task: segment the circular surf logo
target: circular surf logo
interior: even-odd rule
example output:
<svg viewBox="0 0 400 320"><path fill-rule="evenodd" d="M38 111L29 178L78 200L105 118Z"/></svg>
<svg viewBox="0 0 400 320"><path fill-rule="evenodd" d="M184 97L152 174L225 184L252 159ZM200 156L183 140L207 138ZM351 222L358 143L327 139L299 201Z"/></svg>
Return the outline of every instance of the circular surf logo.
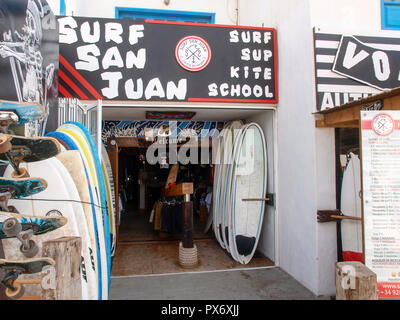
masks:
<svg viewBox="0 0 400 320"><path fill-rule="evenodd" d="M189 71L199 71L204 69L209 64L211 57L211 48L205 40L200 37L196 36L187 36L180 40L177 45L175 51L175 55L178 62L181 67Z"/></svg>
<svg viewBox="0 0 400 320"><path fill-rule="evenodd" d="M374 132L379 135L384 136L388 135L392 133L394 129L394 122L392 118L389 115L385 114L378 114L373 118L372 123L372 127Z"/></svg>

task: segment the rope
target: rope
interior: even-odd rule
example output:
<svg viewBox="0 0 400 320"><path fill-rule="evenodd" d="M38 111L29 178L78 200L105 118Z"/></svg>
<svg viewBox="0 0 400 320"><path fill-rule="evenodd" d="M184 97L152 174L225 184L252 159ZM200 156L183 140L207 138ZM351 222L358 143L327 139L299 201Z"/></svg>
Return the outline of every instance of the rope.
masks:
<svg viewBox="0 0 400 320"><path fill-rule="evenodd" d="M70 202L84 204L92 205L98 208L103 209L108 209L108 207L102 207L104 206L93 204L95 203L81 201L69 199L43 199L37 198L33 199L21 198L16 200L31 201L38 201L57 202Z"/></svg>

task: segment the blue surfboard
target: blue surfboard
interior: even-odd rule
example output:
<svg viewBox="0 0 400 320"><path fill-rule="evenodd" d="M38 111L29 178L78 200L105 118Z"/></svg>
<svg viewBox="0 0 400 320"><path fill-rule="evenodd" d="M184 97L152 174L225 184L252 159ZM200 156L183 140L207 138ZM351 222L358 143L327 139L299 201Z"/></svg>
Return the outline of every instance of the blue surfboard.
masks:
<svg viewBox="0 0 400 320"><path fill-rule="evenodd" d="M77 145L82 157L87 161L89 177L93 179L92 183L94 188L93 193L93 197L96 208L96 216L100 247L100 253L102 268L102 274L103 278L102 285L102 299L108 299L108 295L110 283L110 261L109 256L110 250L107 243L108 237L106 232L105 215L107 212L104 207L104 202L101 196L101 187L99 177L97 173L96 165L92 149L86 137L80 129L73 125L64 125L58 128L56 132L62 132L69 136ZM97 212L99 208L101 212Z"/></svg>

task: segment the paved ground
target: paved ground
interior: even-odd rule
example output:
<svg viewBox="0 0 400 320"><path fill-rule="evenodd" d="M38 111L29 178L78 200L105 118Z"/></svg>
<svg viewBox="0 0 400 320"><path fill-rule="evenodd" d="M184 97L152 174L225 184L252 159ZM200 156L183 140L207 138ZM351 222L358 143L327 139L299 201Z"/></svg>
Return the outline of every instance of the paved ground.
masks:
<svg viewBox="0 0 400 320"><path fill-rule="evenodd" d="M308 290L288 274L277 267L265 268L242 270L216 271L207 272L135 276L112 277L111 281L110 296L110 300L237 300L321 300L330 299L330 297L316 297Z"/></svg>

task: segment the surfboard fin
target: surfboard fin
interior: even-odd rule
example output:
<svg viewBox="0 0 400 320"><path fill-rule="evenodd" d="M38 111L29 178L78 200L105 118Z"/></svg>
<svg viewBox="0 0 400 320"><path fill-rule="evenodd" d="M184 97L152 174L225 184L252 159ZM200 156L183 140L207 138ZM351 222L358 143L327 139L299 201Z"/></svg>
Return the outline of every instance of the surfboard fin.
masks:
<svg viewBox="0 0 400 320"><path fill-rule="evenodd" d="M246 256L250 254L253 250L255 244L256 238L254 237L249 237L241 235L237 235L236 238L236 240L237 250L240 255Z"/></svg>

